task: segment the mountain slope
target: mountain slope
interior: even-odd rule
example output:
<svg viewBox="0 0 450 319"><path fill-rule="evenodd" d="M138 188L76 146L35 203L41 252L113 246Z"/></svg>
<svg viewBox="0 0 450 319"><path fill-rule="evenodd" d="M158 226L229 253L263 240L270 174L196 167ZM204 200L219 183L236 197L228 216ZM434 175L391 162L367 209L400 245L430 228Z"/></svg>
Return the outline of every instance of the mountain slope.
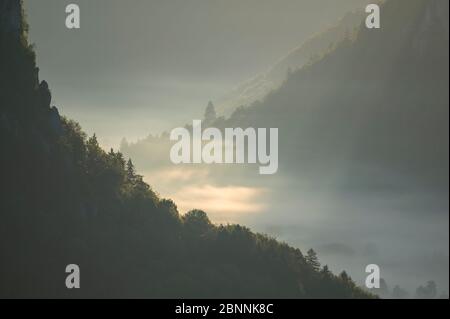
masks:
<svg viewBox="0 0 450 319"><path fill-rule="evenodd" d="M448 190L448 2L437 0L409 0L388 1L382 7L383 24L380 30L361 28L355 40L345 39L331 52L315 63L291 74L288 80L277 90L268 95L265 100L235 111L227 121L215 123L223 127L280 127L280 153L285 162L280 167L282 173L289 175L294 170L298 176L325 177L335 171L352 170L347 186L356 188L377 185L408 184L418 188L445 194Z"/></svg>
<svg viewBox="0 0 450 319"><path fill-rule="evenodd" d="M0 144L3 154L0 161L1 184L0 207L0 252L2 262L0 266L0 297L160 297L217 297L364 298L373 297L356 286L345 272L336 277L326 269L318 269L317 260L305 257L300 251L238 225L213 225L204 212L196 210L181 217L172 201L159 198L135 171L131 161L126 162L121 154L112 150L107 154L100 148L95 136L88 139L77 124L60 116L56 107L51 106L51 93L47 83L39 80L33 49L27 42L20 0L1 0L0 31ZM80 265L82 289L68 290L65 286L64 272L67 265L74 263Z"/></svg>
<svg viewBox="0 0 450 319"><path fill-rule="evenodd" d="M218 101L218 111L220 115L228 116L237 108L244 105L248 105L256 101L263 100L265 96L273 90L279 88L286 79L288 73L297 70L331 50L335 44L341 41L346 35L351 33L360 26L365 16L361 9L356 11L347 13L337 24L324 31L314 35L298 47L293 50L279 61L267 71L242 84Z"/></svg>

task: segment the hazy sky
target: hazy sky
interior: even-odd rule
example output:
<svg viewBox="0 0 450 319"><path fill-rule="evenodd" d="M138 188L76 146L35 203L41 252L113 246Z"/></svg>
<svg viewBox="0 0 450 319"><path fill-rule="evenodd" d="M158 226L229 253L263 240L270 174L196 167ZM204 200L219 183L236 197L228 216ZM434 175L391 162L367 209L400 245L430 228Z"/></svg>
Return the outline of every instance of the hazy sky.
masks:
<svg viewBox="0 0 450 319"><path fill-rule="evenodd" d="M25 0L28 17L31 27L30 38L36 45L41 78L48 81L53 92L53 103L57 105L62 113L78 120L89 133L96 132L104 146L114 144L124 136L133 139L183 123L201 115L208 101L217 99L242 82L264 70L301 43L308 37L334 23L347 11L360 5L368 0L132 0L128 1L110 0L43 0L37 1ZM81 10L81 30L68 30L65 26L65 6L70 3L78 3Z"/></svg>

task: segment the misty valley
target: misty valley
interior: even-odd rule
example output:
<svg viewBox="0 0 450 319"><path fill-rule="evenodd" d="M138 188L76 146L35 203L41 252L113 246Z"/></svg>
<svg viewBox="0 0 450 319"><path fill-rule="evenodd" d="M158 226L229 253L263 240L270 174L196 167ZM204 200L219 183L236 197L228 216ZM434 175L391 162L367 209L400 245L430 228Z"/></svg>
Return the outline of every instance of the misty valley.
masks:
<svg viewBox="0 0 450 319"><path fill-rule="evenodd" d="M156 1L80 0L70 4L48 0L0 0L0 149L0 298L125 299L177 299L166 310L173 314L202 317L218 314L279 314L280 307L269 300L322 299L448 299L449 259L449 134L449 2L445 0L384 0L373 4L364 0L328 0ZM268 300L264 302L219 304L222 299ZM154 308L166 307L162 300ZM216 305L204 300L220 300Z"/></svg>

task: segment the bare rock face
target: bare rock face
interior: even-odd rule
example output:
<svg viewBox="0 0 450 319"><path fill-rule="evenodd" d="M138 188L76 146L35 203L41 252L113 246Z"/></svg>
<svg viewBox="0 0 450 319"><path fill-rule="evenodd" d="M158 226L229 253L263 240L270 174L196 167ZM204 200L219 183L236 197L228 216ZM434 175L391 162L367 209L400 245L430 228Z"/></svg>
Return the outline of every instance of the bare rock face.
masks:
<svg viewBox="0 0 450 319"><path fill-rule="evenodd" d="M54 106L50 108L49 113L49 123L50 127L55 134L60 135L62 134L63 130L61 122L61 118L58 110L57 107Z"/></svg>
<svg viewBox="0 0 450 319"><path fill-rule="evenodd" d="M39 103L40 107L46 109L50 108L51 98L51 93L47 82L45 80L40 83L38 91L39 93Z"/></svg>
<svg viewBox="0 0 450 319"><path fill-rule="evenodd" d="M19 36L21 32L21 24L22 16L21 1L19 0L0 0L0 33L12 33Z"/></svg>

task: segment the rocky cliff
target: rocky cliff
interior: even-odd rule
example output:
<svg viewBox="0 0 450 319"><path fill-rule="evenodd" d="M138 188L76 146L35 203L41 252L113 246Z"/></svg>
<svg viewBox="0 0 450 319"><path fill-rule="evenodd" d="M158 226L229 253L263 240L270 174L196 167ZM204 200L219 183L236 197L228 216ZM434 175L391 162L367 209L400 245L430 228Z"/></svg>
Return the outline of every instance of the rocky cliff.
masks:
<svg viewBox="0 0 450 319"><path fill-rule="evenodd" d="M0 32L8 33L12 33L18 35L23 31L22 22L22 17L21 0L0 0Z"/></svg>

